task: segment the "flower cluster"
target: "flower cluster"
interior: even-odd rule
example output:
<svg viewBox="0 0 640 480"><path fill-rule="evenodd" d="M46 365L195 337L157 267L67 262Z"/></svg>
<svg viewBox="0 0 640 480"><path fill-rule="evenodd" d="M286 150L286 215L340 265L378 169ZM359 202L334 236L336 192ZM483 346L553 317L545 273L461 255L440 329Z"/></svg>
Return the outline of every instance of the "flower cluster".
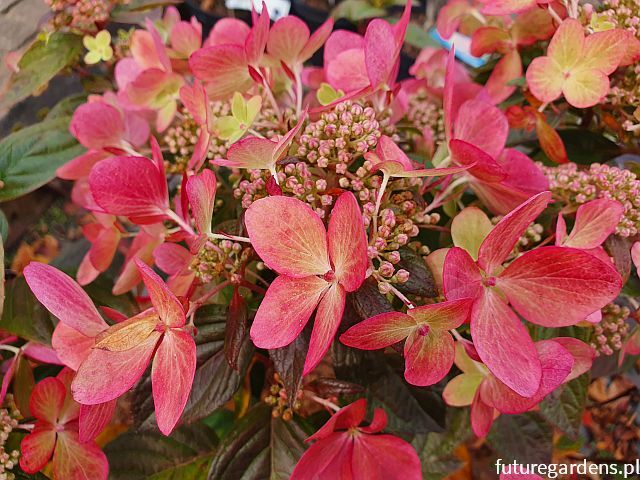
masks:
<svg viewBox="0 0 640 480"><path fill-rule="evenodd" d="M629 308L612 303L606 306L602 309L602 320L594 326L593 337L590 345L595 349L597 355L602 355L609 356L621 350L629 332L629 326L626 321L630 314Z"/></svg>
<svg viewBox="0 0 640 480"><path fill-rule="evenodd" d="M0 480L15 480L15 474L11 472L18 463L20 452L16 450L7 451L5 447L10 434L18 425L19 412L14 408L12 412L3 407L0 411ZM5 403L12 403L10 398L6 398Z"/></svg>
<svg viewBox="0 0 640 480"><path fill-rule="evenodd" d="M51 21L53 28L57 30L66 28L83 32L93 32L97 30L99 25L104 24L108 19L111 11L115 6L129 2L129 0L45 0L55 14Z"/></svg>
<svg viewBox="0 0 640 480"><path fill-rule="evenodd" d="M613 166L594 163L586 170L580 169L574 162L554 167L542 167L550 183L550 188L554 195L573 208L597 198L604 198L618 201L624 208L624 213L616 229L616 234L625 237L631 237L637 234L640 229L640 181L633 172Z"/></svg>

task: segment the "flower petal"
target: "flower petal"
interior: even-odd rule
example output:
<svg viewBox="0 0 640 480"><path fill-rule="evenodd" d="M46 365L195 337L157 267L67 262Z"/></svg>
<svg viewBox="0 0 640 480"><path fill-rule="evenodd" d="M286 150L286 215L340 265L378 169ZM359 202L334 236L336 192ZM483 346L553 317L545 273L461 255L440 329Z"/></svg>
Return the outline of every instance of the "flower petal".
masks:
<svg viewBox="0 0 640 480"><path fill-rule="evenodd" d="M279 276L271 284L257 312L251 328L251 339L258 348L278 348L288 345L299 335L317 306L323 294L330 285L324 280L315 276L310 276L298 279L285 276Z"/></svg>
<svg viewBox="0 0 640 480"><path fill-rule="evenodd" d="M356 348L364 350L374 350L387 347L405 339L416 327L416 321L409 315L399 312L388 312L371 317L353 326L340 336L340 341L344 344Z"/></svg>
<svg viewBox="0 0 640 480"><path fill-rule="evenodd" d="M533 342L525 326L504 301L500 299L495 291L488 289L484 295L474 304L471 317L471 333L477 351L481 359L494 375L513 390L523 396L532 397L538 390L542 373L540 362Z"/></svg>
<svg viewBox="0 0 640 480"><path fill-rule="evenodd" d="M81 480L107 480L109 466L106 456L95 443L81 443L76 432L66 430L59 433L53 460L53 466L54 478L58 479Z"/></svg>
<svg viewBox="0 0 640 480"><path fill-rule="evenodd" d="M90 298L75 281L62 272L51 266L36 262L31 262L24 270L25 279L38 300L55 316L63 323L88 337L93 337L108 327L98 312Z"/></svg>
<svg viewBox="0 0 640 480"><path fill-rule="evenodd" d="M110 422L116 407L117 400L115 399L104 403L93 405L80 405L79 428L78 432L80 441L84 443L94 440Z"/></svg>
<svg viewBox="0 0 640 480"><path fill-rule="evenodd" d="M328 244L329 254L338 281L349 292L357 290L365 279L368 263L366 235L361 211L355 196L350 192L345 192L339 196L333 207L328 227Z"/></svg>
<svg viewBox="0 0 640 480"><path fill-rule="evenodd" d="M488 274L492 274L494 270L504 262L512 251L521 235L535 218L544 210L551 199L551 193L547 191L533 196L508 214L491 230L480 246L478 257L478 263Z"/></svg>
<svg viewBox="0 0 640 480"><path fill-rule="evenodd" d="M454 121L454 134L453 138L465 141L483 151L493 158L496 158L503 149L505 145L509 128L507 119L505 115L501 110L487 102L480 100L470 100L463 103L460 107ZM486 132L491 132L490 136Z"/></svg>
<svg viewBox="0 0 640 480"><path fill-rule="evenodd" d="M316 315L309 345L309 349L305 361L303 375L306 375L318 365L329 349L342 319L346 298L346 291L340 284L334 283L325 293L320 301Z"/></svg>
<svg viewBox="0 0 640 480"><path fill-rule="evenodd" d="M543 102L551 102L561 96L564 79L563 73L558 63L553 59L549 57L536 57L530 64L526 73L526 78L529 89L537 99Z"/></svg>
<svg viewBox="0 0 640 480"><path fill-rule="evenodd" d="M361 398L343 407L334 414L331 417L316 433L307 438L304 442L309 442L326 438L337 430L346 430L357 427L361 424L365 417L367 408L367 404L366 399Z"/></svg>
<svg viewBox="0 0 640 480"><path fill-rule="evenodd" d="M475 260L477 260L479 247L493 227L491 221L485 213L477 207L472 206L463 209L459 214L454 217L451 226L451 234L454 245L463 249Z"/></svg>
<svg viewBox="0 0 640 480"><path fill-rule="evenodd" d="M387 434L381 435L355 435L353 455L353 470L357 479L413 480L422 480L422 474L420 460L413 446L401 438Z"/></svg>
<svg viewBox="0 0 640 480"><path fill-rule="evenodd" d="M191 335L183 331L170 329L165 334L157 350L153 361L151 374L154 403L158 427L163 434L169 435L177 423L183 411L189 397L195 373L196 363L196 345Z"/></svg>
<svg viewBox="0 0 640 480"><path fill-rule="evenodd" d="M471 405L471 423L472 429L476 436L482 438L487 436L490 430L494 420L494 408L486 404L482 399L480 393L483 385L477 390L473 401Z"/></svg>
<svg viewBox="0 0 640 480"><path fill-rule="evenodd" d="M134 348L125 351L115 352L98 349L93 349L87 358L80 366L71 387L74 399L82 404L93 405L110 401L118 397L130 389L143 374L152 356L161 333L155 331L142 343Z"/></svg>
<svg viewBox="0 0 640 480"><path fill-rule="evenodd" d="M408 310L408 315L412 317L416 323L421 324L425 323L432 329L442 331L454 329L460 326L469 316L474 298L462 298L443 302L421 306Z"/></svg>
<svg viewBox="0 0 640 480"><path fill-rule="evenodd" d="M482 293L482 279L480 270L469 254L461 248L453 247L447 252L444 263L443 274L443 282L445 297L449 300L454 300L464 298L478 298Z"/></svg>
<svg viewBox="0 0 640 480"><path fill-rule="evenodd" d="M624 212L624 207L617 201L606 199L597 199L589 202L580 206L577 211L575 223L570 235L562 244L564 246L588 250L598 247L605 241L608 236L614 232Z"/></svg>
<svg viewBox="0 0 640 480"><path fill-rule="evenodd" d="M426 386L435 384L445 377L453 364L455 352L455 346L453 338L447 331L430 330L426 335L422 335L416 328L408 338L404 346L405 366L404 376L408 383L419 386Z"/></svg>
<svg viewBox="0 0 640 480"><path fill-rule="evenodd" d="M36 419L52 423L56 422L62 409L66 395L66 390L61 381L54 377L46 377L35 386L31 395L29 402L29 409Z"/></svg>
<svg viewBox="0 0 640 480"><path fill-rule="evenodd" d="M250 169L260 169L273 171L276 161L275 154L278 144L270 140L262 138L249 136L231 145L227 153L227 159L214 160L214 164L231 167Z"/></svg>
<svg viewBox="0 0 640 480"><path fill-rule="evenodd" d="M186 183L186 191L195 221L199 233L204 234L211 232L211 221L214 208L217 183L215 173L210 170L203 170L202 173L189 177Z"/></svg>
<svg viewBox="0 0 640 480"><path fill-rule="evenodd" d="M150 296L152 303L162 321L169 327L182 327L186 322L185 312L181 303L177 298L170 290L165 283L151 268L138 258L135 258L134 261L142 277L144 283Z"/></svg>
<svg viewBox="0 0 640 480"><path fill-rule="evenodd" d="M621 289L622 281L614 267L585 251L566 247L543 247L528 252L514 261L497 279L497 285L505 294L516 311L529 321L546 327L558 327L576 324L590 314L604 306L615 298Z"/></svg>
<svg viewBox="0 0 640 480"><path fill-rule="evenodd" d="M20 458L20 466L23 471L28 474L34 474L41 470L45 467L54 451L56 440L56 433L52 425L48 424L45 428L38 426L29 434L22 439L20 446L21 457Z"/></svg>
<svg viewBox="0 0 640 480"><path fill-rule="evenodd" d="M571 337L558 337L551 339L562 346L573 356L574 362L570 373L564 380L565 383L585 373L590 369L592 364L596 357L596 352L592 347L578 339Z"/></svg>
<svg viewBox="0 0 640 480"><path fill-rule="evenodd" d="M253 247L268 267L283 275L300 278L310 275L322 275L331 270L327 246L327 235L321 219L306 203L291 197L275 196L263 198L252 203L245 213L245 223Z"/></svg>
<svg viewBox="0 0 640 480"><path fill-rule="evenodd" d="M455 407L461 407L470 406L472 403L475 395L482 381L485 377L481 374L477 373L464 373L455 377L447 383L442 395L444 400L447 405Z"/></svg>
<svg viewBox="0 0 640 480"><path fill-rule="evenodd" d="M54 330L51 340L52 346L58 357L64 364L74 370L78 369L80 365L89 354L95 342L94 337L87 337L75 329L60 322Z"/></svg>

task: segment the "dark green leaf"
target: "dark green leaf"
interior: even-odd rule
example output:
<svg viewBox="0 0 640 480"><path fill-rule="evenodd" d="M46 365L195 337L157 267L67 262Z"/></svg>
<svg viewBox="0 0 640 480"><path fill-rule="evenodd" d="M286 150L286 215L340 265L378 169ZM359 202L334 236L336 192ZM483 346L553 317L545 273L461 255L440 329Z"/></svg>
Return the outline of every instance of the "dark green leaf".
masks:
<svg viewBox="0 0 640 480"><path fill-rule="evenodd" d="M225 356L229 365L235 370L239 370L238 359L244 346L248 340L249 331L248 320L248 308L246 302L239 292L239 287L233 289L233 295L228 310L224 346Z"/></svg>
<svg viewBox="0 0 640 480"><path fill-rule="evenodd" d="M195 339L197 347L197 367L190 397L181 418L181 422L186 423L194 422L209 415L233 397L242 381L253 352L253 345L247 340L240 352L238 359L239 372L232 369L226 360L223 348L224 344L226 317L226 307L221 305L208 305L198 310L194 321L197 331ZM144 429L156 429L153 414L153 401L151 393L151 383L149 375L145 375L134 391L133 400L133 409L135 425Z"/></svg>
<svg viewBox="0 0 640 480"><path fill-rule="evenodd" d="M62 117L71 117L79 105L86 103L87 97L85 94L75 94L61 100L53 107L49 111L46 116L46 120L50 120Z"/></svg>
<svg viewBox="0 0 640 480"><path fill-rule="evenodd" d="M6 216L2 210L0 210L0 238L3 244L6 242L8 236L9 230L9 225ZM4 267L4 259L2 263L3 269ZM1 311L0 309L0 313L1 315Z"/></svg>
<svg viewBox="0 0 640 480"><path fill-rule="evenodd" d="M60 117L30 126L8 136L0 142L0 180L2 184L0 191L0 201L5 201L18 197L36 189L54 178L56 169L82 153L86 150L73 137L68 130L70 117Z"/></svg>
<svg viewBox="0 0 640 480"><path fill-rule="evenodd" d="M630 276L632 263L630 251L631 247L631 242L626 238L615 235L610 235L605 241L603 245L608 254L613 258L616 269L622 277L623 283L626 283Z"/></svg>
<svg viewBox="0 0 640 480"><path fill-rule="evenodd" d="M289 478L297 462L305 449L304 439L308 436L295 419L287 422L279 418L272 418L271 410L267 405L260 403L251 408L249 412L237 422L236 426L223 441L214 457L208 477L209 480L261 480L265 479L276 480L285 480Z"/></svg>
<svg viewBox="0 0 640 480"><path fill-rule="evenodd" d="M379 314L393 311L393 307L384 295L379 292L375 279L369 277L362 285L359 289L348 296L348 302L353 312L357 317L353 324Z"/></svg>
<svg viewBox="0 0 640 480"><path fill-rule="evenodd" d="M198 480L205 477L217 440L214 431L203 425L181 426L168 437L152 432L137 432L131 431L124 433L108 444L104 449L110 464L110 480L137 480L142 479L165 480Z"/></svg>
<svg viewBox="0 0 640 480"><path fill-rule="evenodd" d="M56 32L47 37L36 40L23 55L18 64L20 70L12 76L6 92L0 101L0 108L7 108L46 87L49 81L65 68L73 64L79 57L83 50L82 37L78 35L68 33Z"/></svg>
<svg viewBox="0 0 640 480"><path fill-rule="evenodd" d="M15 480L49 480L49 478L43 474L39 472L35 474L27 474L20 469L19 465L16 465L11 471L12 474L15 475Z"/></svg>
<svg viewBox="0 0 640 480"><path fill-rule="evenodd" d="M574 440L578 439L582 416L586 404L587 396L587 390L589 383L589 375L585 374L569 382L549 395L540 405L540 413L545 419L560 429L569 437Z"/></svg>
<svg viewBox="0 0 640 480"><path fill-rule="evenodd" d="M28 419L31 415L29 407L29 402L33 389L35 386L35 380L33 372L29 363L20 353L16 360L16 366L13 381L13 390L15 403L22 416Z"/></svg>
<svg viewBox="0 0 640 480"><path fill-rule="evenodd" d="M305 385L305 389L309 389L315 392L320 397L325 398L335 396L353 395L364 392L365 389L361 386L347 381L331 378L320 377Z"/></svg>
<svg viewBox="0 0 640 480"><path fill-rule="evenodd" d="M303 369L309 345L308 339L303 331L291 344L281 348L269 350L269 355L274 363L275 370L280 376L284 384L285 390L288 394L289 404L291 405L295 402L297 393L301 386L302 382Z"/></svg>
<svg viewBox="0 0 640 480"><path fill-rule="evenodd" d="M538 414L529 412L521 415L501 415L494 423L488 441L498 458L502 458L506 464L515 461L520 464L549 463L551 459L553 447L552 438L552 429Z"/></svg>
<svg viewBox="0 0 640 480"><path fill-rule="evenodd" d="M583 129L567 129L557 131L564 143L568 158L572 161L581 164L604 163L616 156L620 153L620 149L615 143L598 133Z"/></svg>
<svg viewBox="0 0 640 480"><path fill-rule="evenodd" d="M6 296L4 304L4 310L0 322L0 329L4 330L28 340L32 340L41 343L50 344L52 334L54 327L54 322L48 311L40 304L32 293L23 277L17 277L6 283Z"/></svg>
<svg viewBox="0 0 640 480"><path fill-rule="evenodd" d="M409 247L403 247L399 250L401 258L400 262L395 266L399 269L406 269L410 274L409 280L403 284L399 284L397 288L403 293L432 298L437 296L437 290L433 276L427 266L422 257L416 252Z"/></svg>
<svg viewBox="0 0 640 480"><path fill-rule="evenodd" d="M461 467L461 461L454 455L454 450L471 436L469 413L467 409L451 408L447 410L446 423L446 430L441 433L432 433L416 435L412 443L418 453L422 465L423 477L427 479L440 480Z"/></svg>
<svg viewBox="0 0 640 480"><path fill-rule="evenodd" d="M409 23L407 27L405 38L405 43L412 46L417 48L422 49L426 47L439 47L439 45L429 34L427 30L423 28L419 25L415 23Z"/></svg>

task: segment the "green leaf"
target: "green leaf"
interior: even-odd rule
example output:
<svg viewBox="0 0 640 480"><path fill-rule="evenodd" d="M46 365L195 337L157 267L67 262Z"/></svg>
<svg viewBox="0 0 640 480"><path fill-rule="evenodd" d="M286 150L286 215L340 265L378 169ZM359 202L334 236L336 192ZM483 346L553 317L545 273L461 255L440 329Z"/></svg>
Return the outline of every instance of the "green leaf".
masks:
<svg viewBox="0 0 640 480"><path fill-rule="evenodd" d="M45 308L40 304L32 293L23 277L17 277L6 283L6 296L0 324L0 329L29 340L50 345L54 324L53 318Z"/></svg>
<svg viewBox="0 0 640 480"><path fill-rule="evenodd" d="M345 0L339 4L331 13L331 15L334 19L345 18L353 22L357 22L361 20L384 16L386 13L386 9L375 7L365 0Z"/></svg>
<svg viewBox="0 0 640 480"><path fill-rule="evenodd" d="M214 456L208 478L210 480L261 480L265 479L274 480L284 480L289 479L295 466L305 449L304 439L309 435L295 419L287 422L279 418L274 418L271 414L271 408L264 404L260 403L251 408L248 413L237 422L236 426L223 441Z"/></svg>
<svg viewBox="0 0 640 480"><path fill-rule="evenodd" d="M462 443L471 437L471 433L468 409L448 408L446 419L446 430L441 433L432 433L416 435L412 443L420 458L422 466L423 477L428 479L439 480L445 477L461 467L461 461L454 455L454 450Z"/></svg>
<svg viewBox="0 0 640 480"><path fill-rule="evenodd" d="M9 231L9 225L6 216L2 210L0 210L0 238L3 244L6 243ZM2 257L2 265L4 268L4 257ZM2 303L2 300L0 300L0 303ZM0 314L1 316L1 309Z"/></svg>
<svg viewBox="0 0 640 480"><path fill-rule="evenodd" d="M227 315L227 307L222 305L208 305L198 310L194 321L197 332L195 339L197 347L197 365L191 394L181 418L181 422L186 423L194 422L208 416L233 397L241 383L253 353L253 346L246 338L244 347L240 349L238 357L238 372L230 367L225 356L224 348L225 330ZM134 423L144 429L155 429L154 410L153 401L151 393L151 381L149 375L145 375L134 391L133 405Z"/></svg>
<svg viewBox="0 0 640 480"><path fill-rule="evenodd" d="M583 129L566 129L557 131L564 143L567 154L571 161L581 164L604 163L618 155L621 152L619 146L599 133Z"/></svg>
<svg viewBox="0 0 640 480"><path fill-rule="evenodd" d="M584 374L551 393L540 405L540 413L546 420L560 429L569 437L574 440L578 439L583 414L587 398L587 390L589 383L589 374Z"/></svg>
<svg viewBox="0 0 640 480"><path fill-rule="evenodd" d="M28 419L31 415L29 406L29 402L35 383L34 373L27 359L22 355L20 353L16 359L16 366L13 381L13 390L15 403L22 416Z"/></svg>
<svg viewBox="0 0 640 480"><path fill-rule="evenodd" d="M332 86L327 83L323 82L318 89L316 93L316 97L319 103L324 106L329 105L343 96L344 96L344 92L341 90L335 90Z"/></svg>
<svg viewBox="0 0 640 480"><path fill-rule="evenodd" d="M10 135L0 142L0 180L2 184L0 191L0 202L16 198L32 191L45 184L55 177L56 169L78 155L82 154L85 150L68 131L70 117L60 117L30 126Z"/></svg>
<svg viewBox="0 0 640 480"><path fill-rule="evenodd" d="M156 480L198 480L205 477L215 447L217 443L217 438L213 430L203 425L193 425L186 427L179 427L169 438L157 433L128 431L108 444L104 449L109 461L111 480L137 480L141 479Z"/></svg>
<svg viewBox="0 0 640 480"><path fill-rule="evenodd" d="M269 350L269 355L274 363L275 370L280 376L284 384L285 390L288 395L289 405L292 406L296 399L296 395L302 384L303 374L303 369L309 345L308 339L304 331L290 344L280 348Z"/></svg>
<svg viewBox="0 0 640 480"><path fill-rule="evenodd" d="M552 436L553 432L549 425L538 414L530 412L520 415L501 415L494 423L488 441L498 458L502 458L506 464L515 461L520 464L550 463L553 449Z"/></svg>
<svg viewBox="0 0 640 480"><path fill-rule="evenodd" d="M422 257L412 249L408 247L401 247L399 250L401 258L400 262L396 265L397 269L406 269L410 274L409 280L403 284L398 284L397 288L403 293L417 295L432 298L437 296L437 290L433 276Z"/></svg>
<svg viewBox="0 0 640 480"><path fill-rule="evenodd" d="M84 93L71 95L59 101L55 106L50 109L45 118L46 120L50 120L62 117L71 117L77 108L77 107L86 102L87 98L85 94Z"/></svg>
<svg viewBox="0 0 640 480"><path fill-rule="evenodd" d="M36 40L23 55L18 64L20 70L11 77L8 89L0 101L0 108L7 108L46 87L49 81L64 69L76 62L83 50L82 37L75 34L56 32Z"/></svg>
<svg viewBox="0 0 640 480"><path fill-rule="evenodd" d="M422 49L426 47L432 47L437 48L441 46L429 35L428 31L419 25L414 23L408 23L405 39L405 43L412 46L417 48Z"/></svg>

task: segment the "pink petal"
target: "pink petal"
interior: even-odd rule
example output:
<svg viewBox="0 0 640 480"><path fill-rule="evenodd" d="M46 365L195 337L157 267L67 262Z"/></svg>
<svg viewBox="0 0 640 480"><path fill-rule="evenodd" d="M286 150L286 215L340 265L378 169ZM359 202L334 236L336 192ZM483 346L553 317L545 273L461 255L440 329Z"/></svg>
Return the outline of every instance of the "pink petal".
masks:
<svg viewBox="0 0 640 480"><path fill-rule="evenodd" d="M459 299L432 304L416 307L407 311L408 315L412 317L417 324L427 324L430 329L442 331L451 330L460 326L469 317L474 298L462 298Z"/></svg>
<svg viewBox="0 0 640 480"><path fill-rule="evenodd" d="M324 280L315 276L310 276L298 279L285 276L279 276L271 284L257 312L251 328L251 339L258 348L277 348L288 345L300 334L319 302L321 297L330 285Z"/></svg>
<svg viewBox="0 0 640 480"><path fill-rule="evenodd" d="M250 136L242 139L231 146L228 151L226 159L218 159L214 160L215 164L224 166L249 169L261 169L274 171L277 159L275 154L278 144L270 140L262 138Z"/></svg>
<svg viewBox="0 0 640 480"><path fill-rule="evenodd" d="M186 185L186 189L190 204L197 228L199 233L209 233L211 230L211 223L214 207L217 184L215 173L210 170L203 170L202 173L194 175L188 178Z"/></svg>
<svg viewBox="0 0 640 480"><path fill-rule="evenodd" d="M457 164L470 166L468 173L479 179L489 182L498 182L506 178L506 173L501 165L496 162L490 155L474 145L468 142L458 139L454 139L449 142L449 150L453 161Z"/></svg>
<svg viewBox="0 0 640 480"><path fill-rule="evenodd" d="M453 138L465 141L475 146L486 153L493 158L497 157L503 149L505 145L509 128L507 119L505 115L501 110L487 102L479 100L469 100L461 105L454 121L454 133ZM491 131L491 135L486 133Z"/></svg>
<svg viewBox="0 0 640 480"><path fill-rule="evenodd" d="M364 427L359 427L359 431L367 433L378 433L385 429L388 423L388 419L387 415L383 409L379 408L374 408L373 418L371 422L368 426Z"/></svg>
<svg viewBox="0 0 640 480"><path fill-rule="evenodd" d="M443 285L445 296L448 300L455 300L463 298L477 298L482 295L482 278L480 270L469 254L464 249L457 247L453 247L447 252L444 263L443 274Z"/></svg>
<svg viewBox="0 0 640 480"><path fill-rule="evenodd" d="M94 440L110 422L115 411L117 400L110 400L112 401L94 405L80 405L79 428L79 440L84 443Z"/></svg>
<svg viewBox="0 0 640 480"><path fill-rule="evenodd" d="M159 58L159 53L151 33L143 30L135 30L132 35L130 45L131 53L137 64L144 69L156 68L160 69L164 69L163 61Z"/></svg>
<svg viewBox="0 0 640 480"><path fill-rule="evenodd" d="M364 50L367 74L371 84L376 89L385 85L389 86L393 80L391 77L395 69L398 58L396 53L397 45L391 40L393 37L393 30L391 26L387 21L380 19L374 19L368 24L365 35L365 46Z"/></svg>
<svg viewBox="0 0 640 480"><path fill-rule="evenodd" d="M526 398L518 395L501 382L494 379L491 385L493 405L500 413L514 414L523 413L539 403L550 393L563 383L571 371L574 361L572 355L558 343L551 340L537 342L536 346L542 367L542 375L539 389L532 398Z"/></svg>
<svg viewBox="0 0 640 480"><path fill-rule="evenodd" d="M379 139L376 148L376 153L383 162L390 161L396 162L401 164L404 170L413 170L413 165L411 161L398 145L389 137L383 134Z"/></svg>
<svg viewBox="0 0 640 480"><path fill-rule="evenodd" d="M325 66L338 57L343 52L347 50L356 49L364 50L364 38L359 34L345 30L336 30L331 34L326 43L324 49L324 62Z"/></svg>
<svg viewBox="0 0 640 480"><path fill-rule="evenodd" d="M291 197L275 196L256 200L245 212L245 223L252 246L268 267L281 274L297 278L313 275L323 275L332 270L328 255L327 236L322 220L306 203Z"/></svg>
<svg viewBox="0 0 640 480"><path fill-rule="evenodd" d="M190 22L180 21L172 29L170 35L170 40L172 48L185 58L189 57L194 52L200 48L202 39L201 38L201 34Z"/></svg>
<svg viewBox="0 0 640 480"><path fill-rule="evenodd" d="M144 341L134 348L123 351L111 351L99 349L93 349L87 358L80 366L71 387L74 399L82 404L93 405L110 401L118 397L133 387L144 372L152 356L161 333L154 330Z"/></svg>
<svg viewBox="0 0 640 480"><path fill-rule="evenodd" d="M346 430L357 427L361 424L365 417L367 406L366 399L361 398L346 406L337 411L317 432L306 439L305 442L309 442L326 438L336 431L341 430Z"/></svg>
<svg viewBox="0 0 640 480"><path fill-rule="evenodd" d="M564 380L565 383L589 371L596 356L595 351L592 347L577 339L572 337L558 337L552 339L554 342L558 343L568 351L573 357L574 362L570 373Z"/></svg>
<svg viewBox="0 0 640 480"><path fill-rule="evenodd" d="M193 53L189 59L189 64L193 73L196 78L212 85L208 92L212 100L226 99L232 96L235 91L245 92L254 84L248 72L244 48L238 45L218 45L203 48Z"/></svg>
<svg viewBox="0 0 640 480"><path fill-rule="evenodd" d="M95 341L93 336L89 337L72 328L61 322L54 329L51 344L58 358L67 366L74 370L78 369L80 365L90 353Z"/></svg>
<svg viewBox="0 0 640 480"><path fill-rule="evenodd" d="M346 299L346 293L341 284L334 283L325 293L320 302L315 317L314 325L304 366L303 375L307 374L317 366L324 357L332 343L342 318Z"/></svg>
<svg viewBox="0 0 640 480"><path fill-rule="evenodd" d="M544 191L549 189L549 183L541 168L533 160L523 153L518 150L510 148L505 148L497 160L507 175L503 183L511 187L514 187L530 196Z"/></svg>
<svg viewBox="0 0 640 480"><path fill-rule="evenodd" d="M332 31L334 23L333 19L330 16L323 24L314 31L302 50L299 55L299 61L304 62L311 58L315 52L319 50L326 42Z"/></svg>
<svg viewBox="0 0 640 480"><path fill-rule="evenodd" d="M56 365L62 365L61 361L57 356L54 350L49 346L34 342L29 342L22 347L25 356L31 359L41 363L46 363Z"/></svg>
<svg viewBox="0 0 640 480"><path fill-rule="evenodd" d="M56 176L66 180L77 180L83 178L88 177L93 166L100 161L110 156L108 153L102 150L88 150L87 152L75 158L56 170Z"/></svg>
<svg viewBox="0 0 640 480"><path fill-rule="evenodd" d="M290 15L285 17L278 19L270 29L267 44L267 50L270 55L279 60L292 67L301 62L300 53L310 37L310 32L308 27L303 21L296 17Z"/></svg>
<svg viewBox="0 0 640 480"><path fill-rule="evenodd" d="M184 247L175 243L164 243L153 250L153 256L156 264L161 270L170 275L175 275L188 268L194 256Z"/></svg>
<svg viewBox="0 0 640 480"><path fill-rule="evenodd" d="M246 39L250 31L250 27L243 21L235 18L223 18L216 22L205 43L205 46L211 46L227 44L233 44L243 46Z"/></svg>
<svg viewBox="0 0 640 480"><path fill-rule="evenodd" d="M336 201L333 207L328 227L328 244L329 254L337 280L349 292L357 290L365 279L368 263L366 234L363 220L359 205L354 195L350 192L344 192Z"/></svg>
<svg viewBox="0 0 640 480"><path fill-rule="evenodd" d="M117 147L121 146L123 136L125 132L124 127L123 117L120 111L114 107L101 101L97 101L83 104L76 109L73 115L70 125L70 131L78 140L82 145L90 149L99 150L106 147Z"/></svg>
<svg viewBox="0 0 640 480"><path fill-rule="evenodd" d="M342 90L347 93L358 91L370 85L370 81L366 74L365 58L365 54L364 50L357 48L352 48L339 53L336 58L325 64L325 72L327 81L335 90ZM344 101L341 97L340 101Z"/></svg>
<svg viewBox="0 0 640 480"><path fill-rule="evenodd" d="M532 197L504 217L489 233L479 248L478 263L489 275L505 261L513 249L521 235L535 218L544 210L551 199L551 192L543 192Z"/></svg>
<svg viewBox="0 0 640 480"><path fill-rule="evenodd" d="M400 312L388 312L371 317L353 326L340 336L340 341L344 344L356 348L364 350L374 350L384 348L403 340L414 330L417 325L415 320L408 315Z"/></svg>
<svg viewBox="0 0 640 480"><path fill-rule="evenodd" d="M253 18L254 24L245 41L244 47L248 63L254 65L258 65L262 59L268 40L270 21L269 15L267 10L263 8L257 20Z"/></svg>
<svg viewBox="0 0 640 480"><path fill-rule="evenodd" d="M186 322L185 312L181 303L173 293L169 289L162 279L148 266L143 262L136 258L134 260L149 294L153 305L162 321L169 327L182 327Z"/></svg>
<svg viewBox="0 0 640 480"><path fill-rule="evenodd" d="M595 248L599 246L605 241L608 236L614 232L624 212L624 207L617 201L606 199L597 199L589 202L580 206L577 211L575 223L570 235L563 243L564 246L578 248L587 250Z"/></svg>
<svg viewBox="0 0 640 480"><path fill-rule="evenodd" d="M29 402L29 409L36 419L52 423L56 422L62 409L66 395L66 390L63 384L55 377L46 377L35 386L31 395Z"/></svg>
<svg viewBox="0 0 640 480"><path fill-rule="evenodd" d="M469 3L465 0L454 0L449 2L440 9L437 18L437 29L442 38L449 39L457 30L464 15L465 15L470 11L471 7Z"/></svg>
<svg viewBox="0 0 640 480"><path fill-rule="evenodd" d="M485 293L474 305L471 316L471 334L479 356L493 374L510 388L522 396L529 397L533 396L538 390L542 373L540 362L533 342L526 328L520 320L494 290L487 289Z"/></svg>
<svg viewBox="0 0 640 480"><path fill-rule="evenodd" d="M89 177L91 192L97 204L107 213L132 217L163 217L168 208L168 193L165 175L149 159L141 157L113 157L102 161L94 166Z"/></svg>
<svg viewBox="0 0 640 480"><path fill-rule="evenodd" d="M496 65L485 86L492 100L496 104L501 103L510 97L516 91L516 86L509 83L523 76L522 64L519 52L515 49L504 55Z"/></svg>
<svg viewBox="0 0 640 480"><path fill-rule="evenodd" d="M476 436L482 438L487 436L490 430L494 420L494 408L486 404L482 399L480 394L482 386L477 391L471 406L471 423L472 429Z"/></svg>
<svg viewBox="0 0 640 480"><path fill-rule="evenodd" d="M482 9L482 13L489 15L507 15L526 11L536 6L536 0L489 0Z"/></svg>
<svg viewBox="0 0 640 480"><path fill-rule="evenodd" d="M456 68L455 61L455 46L452 46L448 54L445 66L445 73L443 93L443 111L445 134L445 138L448 143L453 139L453 123L454 119L453 98L455 78L455 72Z"/></svg>
<svg viewBox="0 0 640 480"><path fill-rule="evenodd" d="M99 314L90 298L78 284L67 275L53 267L42 263L32 262L24 270L25 279L39 301L55 316L63 323L88 337L94 337L108 326Z"/></svg>
<svg viewBox="0 0 640 480"><path fill-rule="evenodd" d="M48 424L43 425L39 424L34 430L23 438L20 445L20 450L21 454L20 461L20 466L23 471L28 474L34 474L41 470L45 467L54 451L56 440L56 433L52 425Z"/></svg>
<svg viewBox="0 0 640 480"><path fill-rule="evenodd" d="M413 446L400 438L387 434L382 435L355 435L353 458L353 469L355 473L355 478L368 479L403 480L422 480L422 473L420 460ZM368 470L369 474L364 473Z"/></svg>
<svg viewBox="0 0 640 480"><path fill-rule="evenodd" d="M58 434L58 439L53 459L53 466L54 478L58 479L81 480L106 480L108 476L108 462L106 456L98 447L95 443L81 443L76 432L70 431L63 431Z"/></svg>
<svg viewBox="0 0 640 480"><path fill-rule="evenodd" d="M164 335L155 355L152 366L152 385L157 424L162 434L169 435L177 423L183 411L189 397L195 373L196 363L196 345L191 335L183 331L170 329Z"/></svg>
<svg viewBox="0 0 640 480"><path fill-rule="evenodd" d="M562 247L543 247L528 252L514 261L497 279L497 285L506 295L514 309L529 321L546 327L558 327L576 324L588 315L604 306L617 297L622 285L622 280L612 264L607 264L598 258L582 250Z"/></svg>
<svg viewBox="0 0 640 480"><path fill-rule="evenodd" d="M193 85L185 85L180 90L180 99L184 106L194 118L198 125L203 126L207 125L208 113L208 96L201 82L195 81Z"/></svg>
<svg viewBox="0 0 640 480"><path fill-rule="evenodd" d="M429 330L424 336L418 327L408 338L404 346L405 366L404 376L408 383L419 386L426 386L435 384L445 377L453 364L455 349L453 337L446 331Z"/></svg>

